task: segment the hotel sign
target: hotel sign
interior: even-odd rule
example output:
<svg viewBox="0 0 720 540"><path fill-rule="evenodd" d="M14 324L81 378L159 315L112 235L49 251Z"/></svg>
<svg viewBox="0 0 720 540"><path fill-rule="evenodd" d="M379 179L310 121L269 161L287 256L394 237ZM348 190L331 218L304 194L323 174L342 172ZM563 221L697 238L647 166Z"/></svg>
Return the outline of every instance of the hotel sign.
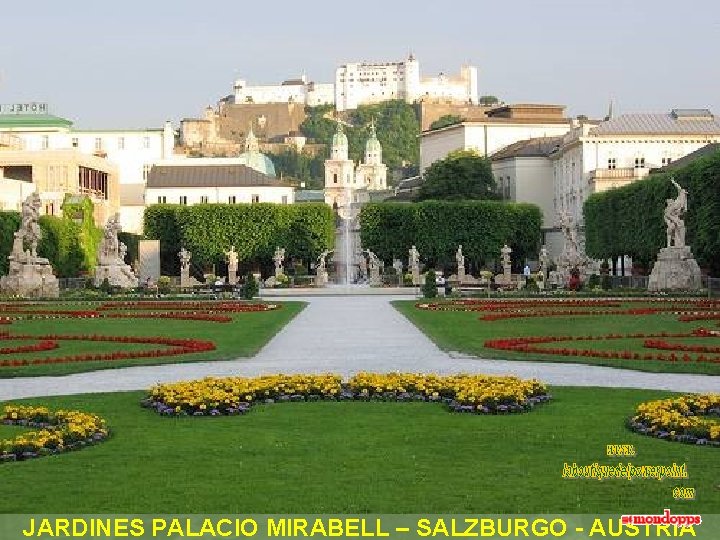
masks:
<svg viewBox="0 0 720 540"><path fill-rule="evenodd" d="M25 114L48 114L48 103L32 102L29 103L20 103L0 104L0 115Z"/></svg>

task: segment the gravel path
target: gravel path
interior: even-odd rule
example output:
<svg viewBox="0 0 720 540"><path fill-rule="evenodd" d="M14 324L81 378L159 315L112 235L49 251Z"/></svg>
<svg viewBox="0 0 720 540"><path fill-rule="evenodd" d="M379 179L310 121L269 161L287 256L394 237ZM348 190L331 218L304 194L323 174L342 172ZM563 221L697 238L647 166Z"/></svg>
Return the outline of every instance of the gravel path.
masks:
<svg viewBox="0 0 720 540"><path fill-rule="evenodd" d="M295 298L309 302L308 306L253 358L228 361L131 367L55 377L0 379L0 401L29 397L145 389L155 383L198 378L211 375L253 375L282 372L334 372L347 375L360 371L403 371L449 373L470 372L493 374L512 374L527 378L534 377L552 385L619 387L670 390L686 392L720 392L720 377L686 374L654 374L588 365L480 359L442 351L389 304L393 297L383 296L336 296L329 297Z"/></svg>

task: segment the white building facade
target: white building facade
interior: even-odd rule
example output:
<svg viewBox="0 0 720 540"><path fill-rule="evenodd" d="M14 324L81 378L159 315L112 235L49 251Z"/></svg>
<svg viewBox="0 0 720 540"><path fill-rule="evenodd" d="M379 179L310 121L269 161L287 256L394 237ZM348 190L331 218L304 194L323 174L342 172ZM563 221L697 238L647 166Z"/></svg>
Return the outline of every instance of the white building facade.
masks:
<svg viewBox="0 0 720 540"><path fill-rule="evenodd" d="M454 77L441 73L435 77L421 78L419 61L411 54L405 61L384 63L348 63L337 68L335 82L335 106L338 111L356 109L358 105L375 103L396 99L404 100L409 103L424 99L477 104L478 98L477 69L473 66L462 66L459 75Z"/></svg>
<svg viewBox="0 0 720 540"><path fill-rule="evenodd" d="M583 220L582 210L583 204L590 194L626 185L643 178L649 174L650 169L664 166L711 143L720 142L720 120L707 110L688 110L676 109L666 114L625 114L599 123L591 122L580 123L565 135L560 146L550 157L553 164L554 188L554 204L556 215L567 211L579 225Z"/></svg>
<svg viewBox="0 0 720 540"><path fill-rule="evenodd" d="M334 87L332 83L322 83L308 82L304 75L299 79L287 80L278 85L269 85L249 86L245 80L239 79L235 81L233 89L234 100L235 104L254 103L258 104L269 103L296 103L314 106L334 103Z"/></svg>
<svg viewBox="0 0 720 540"><path fill-rule="evenodd" d="M488 157L511 144L528 139L561 136L571 129L571 121L563 116L563 107L557 106L529 105L515 105L502 107L489 112L486 119L464 122L438 129L421 132L420 147L420 169L422 173L434 162L445 158L450 152L458 150L473 150L484 156ZM542 109L546 110L544 113L536 112Z"/></svg>

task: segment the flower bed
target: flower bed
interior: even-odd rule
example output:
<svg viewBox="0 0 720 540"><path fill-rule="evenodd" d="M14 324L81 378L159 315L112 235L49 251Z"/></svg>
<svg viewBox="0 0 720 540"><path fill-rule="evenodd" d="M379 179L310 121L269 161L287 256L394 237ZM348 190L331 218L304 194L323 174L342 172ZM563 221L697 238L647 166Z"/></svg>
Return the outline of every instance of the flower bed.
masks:
<svg viewBox="0 0 720 540"><path fill-rule="evenodd" d="M640 404L636 410L636 414L628 420L629 428L639 433L663 439L693 444L720 447L720 394L708 394L704 395L687 395L675 398L653 401Z"/></svg>
<svg viewBox="0 0 720 540"><path fill-rule="evenodd" d="M34 350L49 350L51 342L57 346L57 341L81 341L163 345L168 348L133 351L126 350L107 353L96 353L78 354L56 357L5 359L0 359L0 367L14 367L45 364L56 364L76 362L123 360L137 358L150 358L198 353L214 350L215 346L213 342L200 340L157 337L107 336L94 334L90 335L45 335L41 336L13 334L5 332L0 334L0 340L41 340L37 345L25 347ZM30 351L19 351L15 348L14 353Z"/></svg>
<svg viewBox="0 0 720 540"><path fill-rule="evenodd" d="M479 375L454 375L448 376L394 373L383 374L359 373L344 383L339 375L271 375L252 378L239 377L213 378L153 386L142 404L161 414L171 416L187 415L200 416L246 414L255 403L272 403L280 401L346 400L420 401L444 402L452 411L485 414L524 412L550 399L546 386L535 380L524 380L514 377L499 377Z"/></svg>
<svg viewBox="0 0 720 540"><path fill-rule="evenodd" d="M485 341L484 346L488 348L513 352L567 356L590 357L610 359L643 360L677 362L720 363L720 355L708 356L701 354L693 356L686 352L692 352L713 354L720 353L720 348L714 347L686 345L666 342L666 338L707 338L718 337L717 333L700 328L687 333L675 333L645 334L641 333L625 334L609 334L602 336L534 336L505 338ZM574 348L541 346L552 343L565 342L615 340L618 339L644 339L643 348L676 351L682 351L687 353L678 357L674 352L670 354L660 353L644 353L629 351L614 351L575 347Z"/></svg>
<svg viewBox="0 0 720 540"><path fill-rule="evenodd" d="M104 440L110 435L105 420L95 415L78 411L59 410L54 412L44 407L6 405L4 409L2 424L34 428L38 430L23 433L12 439L0 440L0 463L25 460L82 448Z"/></svg>

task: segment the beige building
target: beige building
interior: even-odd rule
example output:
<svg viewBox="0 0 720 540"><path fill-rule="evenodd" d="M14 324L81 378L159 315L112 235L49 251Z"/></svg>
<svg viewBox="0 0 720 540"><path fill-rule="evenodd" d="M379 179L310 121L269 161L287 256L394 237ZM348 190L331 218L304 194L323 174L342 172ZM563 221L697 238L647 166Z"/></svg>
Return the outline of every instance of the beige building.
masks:
<svg viewBox="0 0 720 540"><path fill-rule="evenodd" d="M564 105L516 104L497 107L486 112L487 117L457 124L434 130L422 131L420 138L420 167L422 173L434 162L444 158L451 152L457 150L473 150L487 157L509 145L522 140L541 137L551 137L563 135L570 130L571 120L564 116Z"/></svg>
<svg viewBox="0 0 720 540"><path fill-rule="evenodd" d="M20 210L22 202L30 193L38 192L42 201L41 212L45 215L62 215L61 206L66 194L89 196L95 206L95 223L101 227L111 215L119 211L119 192L117 167L104 158L86 154L74 149L60 150L4 150L0 149L0 210Z"/></svg>

